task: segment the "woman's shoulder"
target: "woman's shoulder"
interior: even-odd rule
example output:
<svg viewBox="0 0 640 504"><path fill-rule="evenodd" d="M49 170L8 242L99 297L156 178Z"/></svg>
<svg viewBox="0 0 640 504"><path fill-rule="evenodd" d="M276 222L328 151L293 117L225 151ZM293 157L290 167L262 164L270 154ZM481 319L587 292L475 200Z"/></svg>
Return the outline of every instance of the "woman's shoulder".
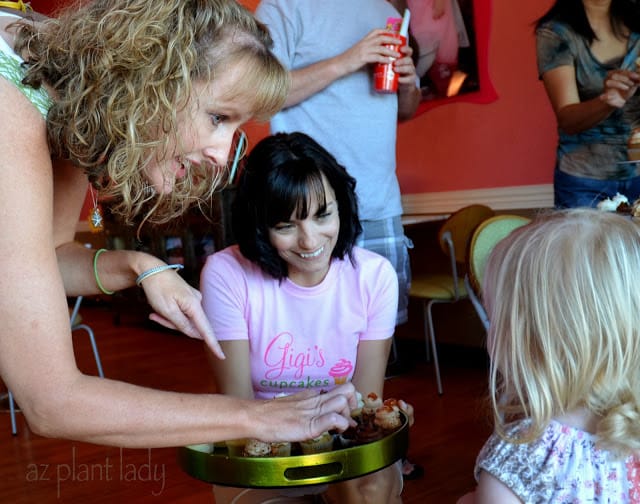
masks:
<svg viewBox="0 0 640 504"><path fill-rule="evenodd" d="M240 250L238 245L232 245L213 253L208 257L203 268L203 275L210 276L214 275L222 278L224 282L236 282L249 283L254 286L260 283L264 283L272 278L267 276L258 265L245 257Z"/></svg>
<svg viewBox="0 0 640 504"><path fill-rule="evenodd" d="M215 252L208 257L203 268L206 270L211 270L220 271L221 269L230 270L247 270L252 263L241 254L238 245L232 245Z"/></svg>
<svg viewBox="0 0 640 504"><path fill-rule="evenodd" d="M353 256L355 260L364 263L362 264L377 265L391 264L387 258L377 253L359 246L353 246Z"/></svg>
<svg viewBox="0 0 640 504"><path fill-rule="evenodd" d="M540 24L536 29L536 33L538 36L546 34L569 40L574 40L580 37L571 26L564 22L556 20L549 20Z"/></svg>
<svg viewBox="0 0 640 504"><path fill-rule="evenodd" d="M384 256L361 247L355 246L352 253L353 255L355 266L355 270L360 274L369 274L373 271L380 272L384 274L395 274L395 270L389 260ZM349 258L345 256L344 263L350 263Z"/></svg>
<svg viewBox="0 0 640 504"><path fill-rule="evenodd" d="M24 60L14 52L12 44L13 36L8 33L7 26L16 21L16 17L12 17L0 12L0 74L6 81L10 83L25 96L40 113L42 117L46 117L47 113L53 102L50 96L44 87L36 89L24 84L23 79L25 75L25 70L22 64Z"/></svg>

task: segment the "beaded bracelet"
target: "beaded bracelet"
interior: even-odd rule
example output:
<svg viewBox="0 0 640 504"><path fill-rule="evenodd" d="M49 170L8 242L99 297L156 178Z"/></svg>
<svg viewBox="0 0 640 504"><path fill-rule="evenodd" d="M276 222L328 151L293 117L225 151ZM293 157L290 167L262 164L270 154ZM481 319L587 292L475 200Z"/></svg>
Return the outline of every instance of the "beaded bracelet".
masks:
<svg viewBox="0 0 640 504"><path fill-rule="evenodd" d="M107 251L107 249L101 248L96 251L94 255L93 262L93 267L95 280L98 287L103 294L109 295L113 295L115 291L110 291L104 288L100 280L98 272L97 263L98 258L102 253Z"/></svg>
<svg viewBox="0 0 640 504"><path fill-rule="evenodd" d="M180 270L184 268L183 264L171 264L167 265L163 265L155 267L145 271L138 276L136 280L136 284L140 287L143 280L151 276L164 271L171 269L176 270Z"/></svg>

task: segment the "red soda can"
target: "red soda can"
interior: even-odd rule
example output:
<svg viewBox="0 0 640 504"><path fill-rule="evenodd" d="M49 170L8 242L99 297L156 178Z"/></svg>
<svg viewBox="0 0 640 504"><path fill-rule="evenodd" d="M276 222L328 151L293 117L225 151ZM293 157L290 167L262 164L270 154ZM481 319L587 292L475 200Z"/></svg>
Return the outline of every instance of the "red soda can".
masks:
<svg viewBox="0 0 640 504"><path fill-rule="evenodd" d="M397 92L398 86L398 76L393 67L393 61L386 63L377 63L374 67L374 90L379 93L393 93ZM402 46L406 44L406 37L402 36L397 33L389 33L389 36L396 38L400 40L400 44L385 44L385 47L398 51Z"/></svg>

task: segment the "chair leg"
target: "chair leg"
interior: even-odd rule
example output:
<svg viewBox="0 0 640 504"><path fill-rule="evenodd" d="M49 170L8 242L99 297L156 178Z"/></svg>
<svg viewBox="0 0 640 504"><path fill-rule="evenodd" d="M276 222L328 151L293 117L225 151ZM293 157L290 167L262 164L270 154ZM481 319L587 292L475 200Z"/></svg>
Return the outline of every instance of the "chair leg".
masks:
<svg viewBox="0 0 640 504"><path fill-rule="evenodd" d="M481 302L477 295L473 289L469 280L468 276L465 276L464 281L468 294L474 308L484 327L485 331L488 331L490 323L486 312Z"/></svg>
<svg viewBox="0 0 640 504"><path fill-rule="evenodd" d="M89 337L98 371L98 375L102 378L104 378L104 375L102 366L101 361L97 347L93 330L88 325L84 324L80 324L72 327L72 331L81 329L86 331Z"/></svg>
<svg viewBox="0 0 640 504"><path fill-rule="evenodd" d="M422 303L423 315L423 324L424 334L426 341L425 350L426 358L426 362L431 362L431 353L429 343L429 324L427 302L425 299Z"/></svg>
<svg viewBox="0 0 640 504"><path fill-rule="evenodd" d="M17 429L15 409L15 404L14 402L13 395L10 390L8 393L8 398L10 413L11 425L12 431L12 435L17 435Z"/></svg>
<svg viewBox="0 0 640 504"><path fill-rule="evenodd" d="M70 322L72 327L76 324L76 320L79 310L81 304L83 299L83 296L78 296L76 299L72 312L70 316Z"/></svg>
<svg viewBox="0 0 640 504"><path fill-rule="evenodd" d="M441 395L443 394L443 390L441 380L435 337L435 333L433 325L432 312L432 306L436 301L431 299L427 304L426 310L428 326L428 335L430 339L431 349L433 354L433 358L434 366L436 377L438 394ZM429 341L427 341L427 346L429 345Z"/></svg>

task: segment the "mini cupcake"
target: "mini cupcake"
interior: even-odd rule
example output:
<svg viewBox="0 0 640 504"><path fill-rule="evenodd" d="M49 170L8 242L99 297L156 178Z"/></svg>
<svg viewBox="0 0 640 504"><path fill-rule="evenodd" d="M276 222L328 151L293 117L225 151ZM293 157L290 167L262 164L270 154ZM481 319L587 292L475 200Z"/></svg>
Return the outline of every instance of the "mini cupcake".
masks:
<svg viewBox="0 0 640 504"><path fill-rule="evenodd" d="M362 415L362 423L365 424L371 422L375 416L376 410L384 404L382 400L376 393L372 392L363 398L364 404L363 402L361 417Z"/></svg>
<svg viewBox="0 0 640 504"><path fill-rule="evenodd" d="M385 404L376 410L374 423L384 431L391 432L399 429L402 425L402 420L399 407L394 403L388 403L385 400Z"/></svg>
<svg viewBox="0 0 640 504"><path fill-rule="evenodd" d="M385 434L383 430L378 426L372 422L359 425L356 429L356 444L364 444L379 440L383 438Z"/></svg>
<svg viewBox="0 0 640 504"><path fill-rule="evenodd" d="M300 442L300 446L303 454L312 454L326 452L333 450L333 436L329 432L325 432L317 437L312 439Z"/></svg>
<svg viewBox="0 0 640 504"><path fill-rule="evenodd" d="M271 455L276 457L287 456L291 455L291 442L271 442Z"/></svg>
<svg viewBox="0 0 640 504"><path fill-rule="evenodd" d="M356 391L355 394L357 402L357 405L355 409L351 410L351 417L357 420L360 417L364 403L362 394L358 391Z"/></svg>
<svg viewBox="0 0 640 504"><path fill-rule="evenodd" d="M229 457L230 456L234 456L238 457L243 456L244 449L246 441L243 437L242 439L229 440L225 441Z"/></svg>
<svg viewBox="0 0 640 504"><path fill-rule="evenodd" d="M266 457L271 456L271 443L262 441L255 439L248 439L244 447L243 455L249 457Z"/></svg>
<svg viewBox="0 0 640 504"><path fill-rule="evenodd" d="M356 441L357 434L356 427L349 427L348 429L342 432L337 434L335 438L340 448L348 448L353 446L357 444Z"/></svg>

